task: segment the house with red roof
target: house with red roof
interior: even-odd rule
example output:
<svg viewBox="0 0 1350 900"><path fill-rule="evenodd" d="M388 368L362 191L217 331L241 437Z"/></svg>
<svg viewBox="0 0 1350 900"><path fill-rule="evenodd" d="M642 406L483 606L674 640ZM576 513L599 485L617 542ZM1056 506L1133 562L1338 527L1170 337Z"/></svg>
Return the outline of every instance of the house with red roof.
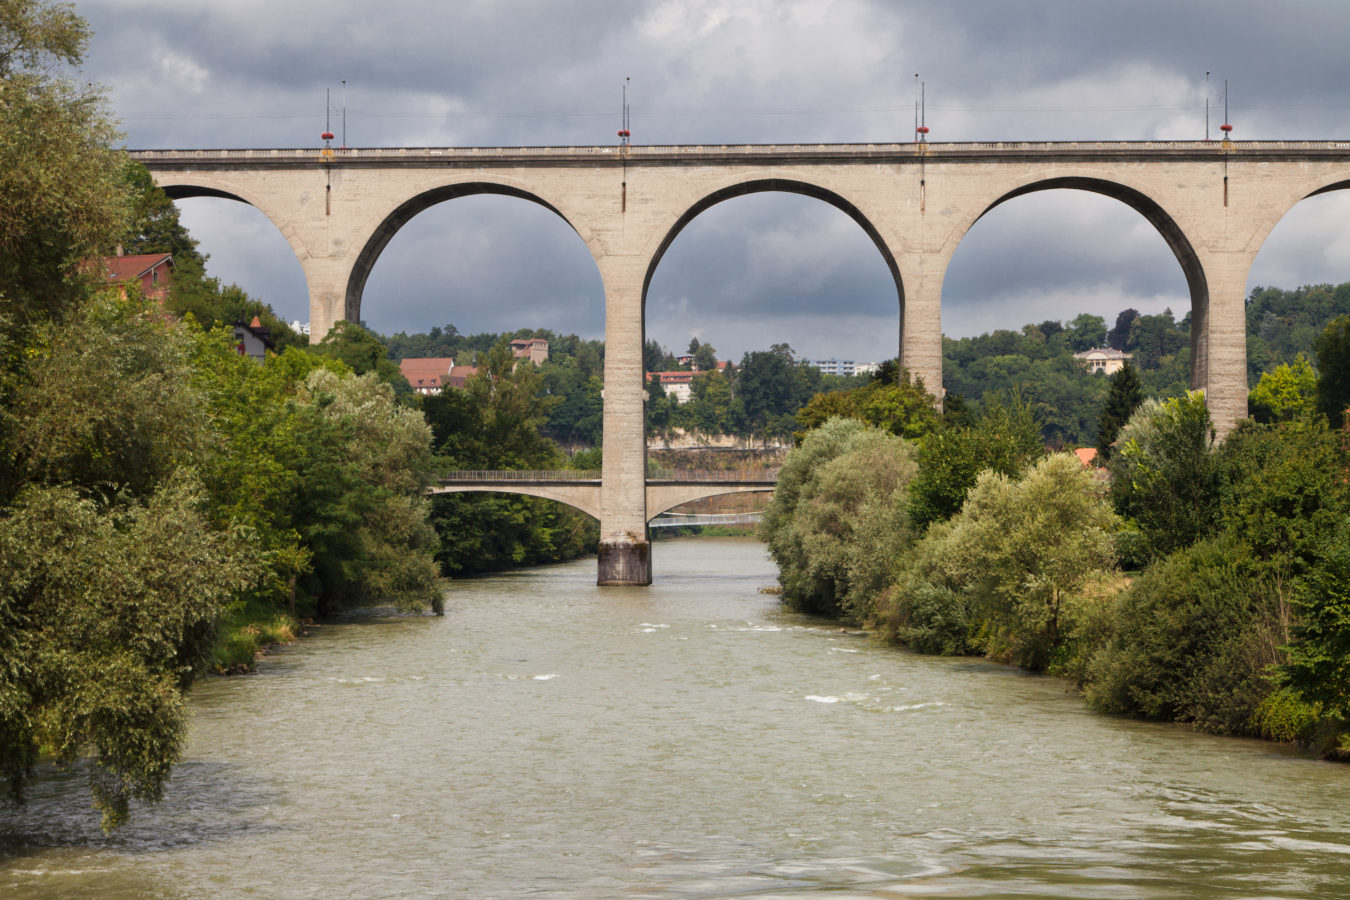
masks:
<svg viewBox="0 0 1350 900"><path fill-rule="evenodd" d="M124 296L128 285L138 283L145 297L161 300L167 295L173 263L172 255L167 253L125 256L119 255L101 258L102 272L106 284L116 285Z"/></svg>
<svg viewBox="0 0 1350 900"><path fill-rule="evenodd" d="M478 369L474 366L456 365L451 357L439 358L406 358L399 361L399 369L414 391L420 394L436 394L446 387L464 387L468 377L476 373Z"/></svg>

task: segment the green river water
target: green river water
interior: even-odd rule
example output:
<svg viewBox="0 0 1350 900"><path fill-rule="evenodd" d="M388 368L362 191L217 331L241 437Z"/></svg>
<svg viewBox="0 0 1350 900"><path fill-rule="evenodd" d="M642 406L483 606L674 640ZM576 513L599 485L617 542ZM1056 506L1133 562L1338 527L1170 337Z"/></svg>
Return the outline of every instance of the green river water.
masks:
<svg viewBox="0 0 1350 900"><path fill-rule="evenodd" d="M595 588L594 560L453 583L445 616L334 623L265 659L253 675L208 680L193 690L193 739L161 805L135 808L130 825L106 837L89 805L85 774L45 771L26 808L0 807L0 897L622 897L1350 897L1350 767L1320 762L1290 748L1093 714L1062 682L975 660L924 657L875 645L866 636L780 610L776 598L759 592L776 574L761 545L749 540L692 539L655 545L656 584L646 589Z"/></svg>

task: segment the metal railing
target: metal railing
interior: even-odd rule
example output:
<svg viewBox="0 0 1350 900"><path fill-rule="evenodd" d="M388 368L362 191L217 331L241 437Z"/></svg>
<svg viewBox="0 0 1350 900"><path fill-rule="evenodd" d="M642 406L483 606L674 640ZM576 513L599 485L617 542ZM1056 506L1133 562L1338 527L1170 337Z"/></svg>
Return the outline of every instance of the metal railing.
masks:
<svg viewBox="0 0 1350 900"><path fill-rule="evenodd" d="M435 479L440 483L541 482L560 481L588 483L599 483L601 476L600 470L462 470L442 473Z"/></svg>
<svg viewBox="0 0 1350 900"><path fill-rule="evenodd" d="M755 524L762 520L763 513L700 514L685 514L665 513L649 521L648 528L662 528L687 526Z"/></svg>
<svg viewBox="0 0 1350 900"><path fill-rule="evenodd" d="M601 476L600 470L461 470L441 473L436 479L439 484L488 483L512 482L519 483L563 482L582 483L599 483ZM777 483L779 468L762 468L747 470L649 470L646 477L649 482L672 483Z"/></svg>

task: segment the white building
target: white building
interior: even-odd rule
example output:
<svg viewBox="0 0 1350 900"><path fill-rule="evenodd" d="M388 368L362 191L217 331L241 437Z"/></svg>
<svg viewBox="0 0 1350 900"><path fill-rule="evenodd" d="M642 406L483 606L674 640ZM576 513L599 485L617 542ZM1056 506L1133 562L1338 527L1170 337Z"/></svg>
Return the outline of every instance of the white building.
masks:
<svg viewBox="0 0 1350 900"><path fill-rule="evenodd" d="M807 360L808 364L817 368L824 374L843 376L851 376L855 374L856 366L854 360L842 360L834 358L819 360Z"/></svg>
<svg viewBox="0 0 1350 900"><path fill-rule="evenodd" d="M1090 372L1110 375L1121 369L1126 361L1132 358L1132 354L1110 348L1093 348L1074 354L1074 358L1084 361L1087 365Z"/></svg>

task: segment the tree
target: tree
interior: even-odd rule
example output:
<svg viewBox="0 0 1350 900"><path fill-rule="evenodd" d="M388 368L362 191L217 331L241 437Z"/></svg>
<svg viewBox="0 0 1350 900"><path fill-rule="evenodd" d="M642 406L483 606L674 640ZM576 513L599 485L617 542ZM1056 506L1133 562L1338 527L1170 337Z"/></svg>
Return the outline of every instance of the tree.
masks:
<svg viewBox="0 0 1350 900"><path fill-rule="evenodd" d="M454 469L562 469L567 463L557 445L539 433L555 405L564 400L543 391L543 376L533 366L517 365L505 338L494 347L463 389L452 389L424 398L423 406L440 466ZM444 574L485 571L572 558L594 548L599 533L592 518L561 504L532 497L486 494L442 494L433 499L431 519L440 537L436 558ZM591 380L598 395L598 378Z"/></svg>
<svg viewBox="0 0 1350 900"><path fill-rule="evenodd" d="M1163 313L1151 316L1139 316L1132 321L1126 348L1134 353L1134 358L1141 369L1156 369L1181 350L1189 347L1189 334L1177 326L1170 309L1165 309Z"/></svg>
<svg viewBox="0 0 1350 900"><path fill-rule="evenodd" d="M875 379L853 390L816 393L794 416L803 429L793 436L798 444L806 432L819 426L834 416L855 418L896 435L908 438L919 438L935 429L939 418L933 397L924 388L922 379L912 379L906 370L898 379Z"/></svg>
<svg viewBox="0 0 1350 900"><path fill-rule="evenodd" d="M1077 316L1068 325L1069 344L1074 352L1081 352L1095 347L1099 347L1106 341L1106 327L1105 320L1099 316L1085 313Z"/></svg>
<svg viewBox="0 0 1350 900"><path fill-rule="evenodd" d="M1091 573L1114 567L1113 533L1119 525L1094 476L1072 455L1061 453L1042 458L1017 479L992 471L983 472L969 494L954 527L949 545L969 579L965 588L971 597L984 653L1036 671L1047 667L1063 641L1067 601Z"/></svg>
<svg viewBox="0 0 1350 900"><path fill-rule="evenodd" d="M919 454L919 473L910 489L910 517L920 527L951 517L959 511L981 472L989 470L1013 477L1044 453L1039 427L1031 410L1019 394L1014 393L1007 403L994 400L969 425L940 428L923 438Z"/></svg>
<svg viewBox="0 0 1350 900"><path fill-rule="evenodd" d="M1313 343L1318 363L1317 394L1318 409L1325 414L1335 428L1343 424L1345 411L1350 405L1350 315L1342 315L1330 322Z"/></svg>
<svg viewBox="0 0 1350 900"><path fill-rule="evenodd" d="M1114 327L1107 334L1107 346L1113 349L1124 351L1130 336L1131 324L1140 315L1137 309L1129 308L1119 313Z"/></svg>
<svg viewBox="0 0 1350 900"><path fill-rule="evenodd" d="M788 344L774 344L769 351L753 351L744 355L736 374L736 396L744 407L746 431L766 438L786 438L793 433L795 422L794 416L813 394L820 378L819 370L798 360Z"/></svg>
<svg viewBox="0 0 1350 900"><path fill-rule="evenodd" d="M131 255L157 253L167 253L173 255L176 267L192 261L203 267L207 258L197 250L198 243L181 223L178 210L174 203L154 182L149 170L136 160L126 160L124 177L131 190L132 203L128 233L123 238L124 251Z"/></svg>
<svg viewBox="0 0 1350 900"><path fill-rule="evenodd" d="M313 345L310 352L340 360L354 373L361 375L372 371L379 380L389 385L400 394L411 394L411 388L403 377L397 364L390 360L385 346L378 336L360 324L340 319L317 345Z"/></svg>
<svg viewBox="0 0 1350 900"><path fill-rule="evenodd" d="M33 0L0 0L0 211L0 340L8 368L18 358L29 326L50 317L60 317L85 295L77 269L80 261L103 254L123 226L129 198L122 181L123 156L110 148L119 135L108 117L100 90L56 77L52 72L58 64L79 64L89 33L87 24L66 5ZM8 377L0 382L0 392L10 384Z"/></svg>
<svg viewBox="0 0 1350 900"><path fill-rule="evenodd" d="M1137 529L1140 545L1127 553L1130 562L1139 563L1167 555L1215 532L1218 526L1219 466L1214 450L1215 434L1202 393L1197 391L1162 403L1150 400L1141 405L1121 431L1110 461L1112 499L1117 512Z"/></svg>
<svg viewBox="0 0 1350 900"><path fill-rule="evenodd" d="M1118 602L1113 637L1091 660L1085 693L1090 703L1105 711L1187 722L1217 733L1252 733L1253 714L1274 689L1268 668L1282 661L1280 651L1283 611L1280 595L1269 580L1256 577L1244 568L1245 549L1231 535L1205 538L1162 559L1137 578Z"/></svg>
<svg viewBox="0 0 1350 900"><path fill-rule="evenodd" d="M1281 363L1272 371L1262 373L1260 380L1249 394L1249 413L1260 423L1287 421L1308 416L1316 410L1316 393L1317 377L1305 354L1299 354L1293 363Z"/></svg>
<svg viewBox="0 0 1350 900"><path fill-rule="evenodd" d="M1128 359L1119 370L1110 376L1110 390L1107 401L1098 421L1096 448L1099 458L1104 461L1110 458L1112 445L1121 429L1145 398L1137 372Z"/></svg>
<svg viewBox="0 0 1350 900"><path fill-rule="evenodd" d="M703 343L695 346L695 342L691 341L691 351L694 355L693 366L696 370L704 372L713 371L717 368L716 349L710 343Z"/></svg>
<svg viewBox="0 0 1350 900"><path fill-rule="evenodd" d="M1306 701L1319 704L1328 717L1340 719L1343 730L1350 715L1350 629L1350 528L1343 519L1326 538L1320 563L1299 586L1294 595L1294 602L1300 616L1293 630L1294 641L1289 650L1289 659L1282 668L1284 678Z"/></svg>
<svg viewBox="0 0 1350 900"><path fill-rule="evenodd" d="M186 741L187 725L183 691L204 666L219 609L253 578L239 541L213 528L201 513L203 497L189 476L176 477L145 501L122 504L114 515L68 486L34 486L0 520L0 713L0 765L11 797L20 799L42 747L59 763L70 763L89 747L96 759L90 771L91 789L106 829L126 821L130 799L158 800Z"/></svg>

